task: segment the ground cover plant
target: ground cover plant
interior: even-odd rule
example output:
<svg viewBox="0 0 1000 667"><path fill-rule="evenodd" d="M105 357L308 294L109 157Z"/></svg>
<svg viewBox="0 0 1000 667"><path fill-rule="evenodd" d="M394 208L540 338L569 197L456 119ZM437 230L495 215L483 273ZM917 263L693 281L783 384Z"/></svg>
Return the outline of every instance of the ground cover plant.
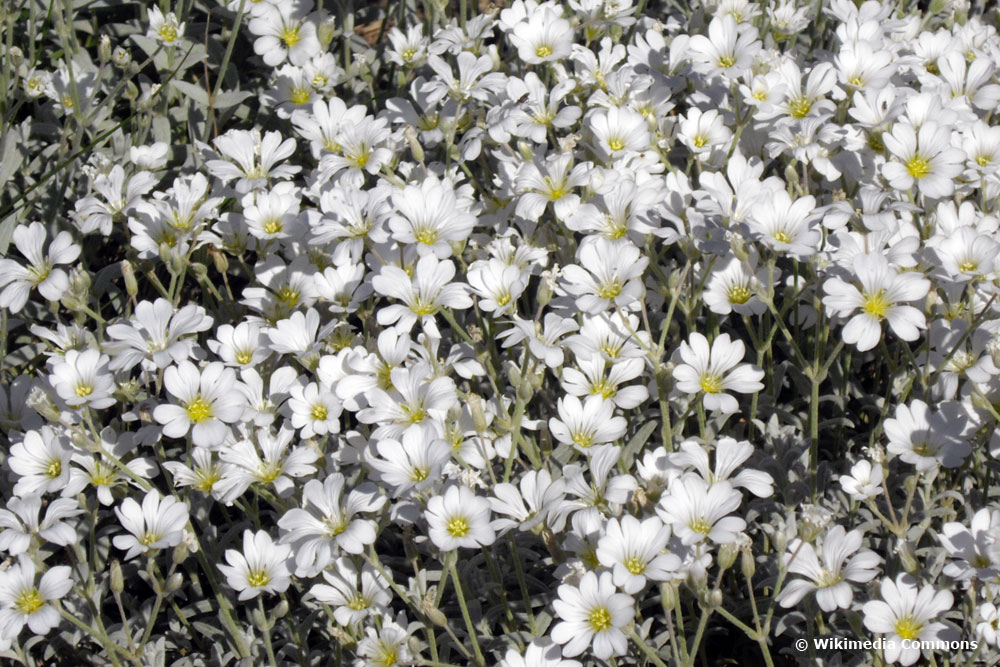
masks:
<svg viewBox="0 0 1000 667"><path fill-rule="evenodd" d="M19 665L418 665L443 666L994 664L1000 661L1000 432L1000 125L1000 41L996 11L957 1L908 2L579 0L510 2L257 0L151 2L11 0L0 12L0 328L0 656Z"/></svg>

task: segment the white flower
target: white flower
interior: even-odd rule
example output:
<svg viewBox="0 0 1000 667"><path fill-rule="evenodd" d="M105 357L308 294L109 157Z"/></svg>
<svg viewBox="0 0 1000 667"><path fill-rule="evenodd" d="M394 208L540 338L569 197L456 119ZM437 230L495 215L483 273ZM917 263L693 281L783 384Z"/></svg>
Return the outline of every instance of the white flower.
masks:
<svg viewBox="0 0 1000 667"><path fill-rule="evenodd" d="M334 561L332 568L321 573L328 584L314 584L308 594L321 602L334 607L334 619L343 626L356 626L369 616L385 614L392 599L388 584L383 576L367 563L362 564L360 572L350 560L342 557Z"/></svg>
<svg viewBox="0 0 1000 667"><path fill-rule="evenodd" d="M930 282L917 272L900 272L889 264L888 260L880 253L863 253L854 256L853 267L861 288L836 277L831 278L824 282L823 287L826 293L822 303L836 315L844 316L853 315L843 330L843 338L846 343L857 345L859 350L866 351L876 346L881 338L881 321L886 320L895 334L904 341L912 341L918 338L920 329L927 328L924 314L916 308L904 303L921 299L928 293Z"/></svg>
<svg viewBox="0 0 1000 667"><path fill-rule="evenodd" d="M596 555L602 565L612 568L615 584L631 595L638 593L645 587L647 581L665 581L671 579L681 565L681 559L675 555L663 552L670 538L670 529L655 516L639 521L636 517L625 515L620 520L611 518L605 528L605 533L598 544Z"/></svg>
<svg viewBox="0 0 1000 667"><path fill-rule="evenodd" d="M65 271L55 265L72 263L80 255L81 247L72 242L72 236L67 232L58 232L46 251L42 251L46 236L45 226L38 222L34 222L29 225L19 225L13 231L12 240L16 248L29 261L29 266L25 267L15 260L7 258L0 259L0 287L4 288L0 295L0 308L8 309L12 313L18 313L24 307L32 288L37 288L42 296L49 301L58 301L69 287L69 280Z"/></svg>
<svg viewBox="0 0 1000 667"><path fill-rule="evenodd" d="M14 557L27 552L35 535L43 541L63 546L75 543L78 538L75 528L64 520L83 514L76 499L60 498L50 501L46 507L44 519L39 520L42 503L42 497L36 493L22 497L13 497L7 503L7 509L0 510L0 551L5 551Z"/></svg>
<svg viewBox="0 0 1000 667"><path fill-rule="evenodd" d="M527 646L523 656L514 648L508 649L504 659L500 661L499 667L582 667L578 661L563 659L561 647L548 638L534 640Z"/></svg>
<svg viewBox="0 0 1000 667"><path fill-rule="evenodd" d="M985 602L980 605L978 615L981 620L976 624L976 632L987 644L991 644L995 647L1000 648L1000 612L994 604L989 602Z"/></svg>
<svg viewBox="0 0 1000 667"><path fill-rule="evenodd" d="M156 39L168 46L174 45L178 40L182 38L184 33L185 23L179 23L175 14L171 11L165 15L158 7L154 6L148 9L149 26L146 35L147 37Z"/></svg>
<svg viewBox="0 0 1000 667"><path fill-rule="evenodd" d="M302 509L294 508L285 513L277 523L283 532L280 542L295 545L296 576L313 576L330 562L336 549L353 554L361 554L365 546L374 543L376 536L376 522L363 516L378 511L384 504L386 500L371 483L360 484L345 495L345 476L339 473L332 473L322 482L314 479L306 483L302 492Z"/></svg>
<svg viewBox="0 0 1000 667"><path fill-rule="evenodd" d="M709 539L718 544L727 544L735 541L738 533L746 528L746 522L738 516L728 516L741 505L742 495L727 481L721 481L710 485L698 476L690 473L674 480L656 506L656 514L673 529L674 534L686 544L692 544Z"/></svg>
<svg viewBox="0 0 1000 667"><path fill-rule="evenodd" d="M630 308L643 297L644 289L641 279L649 260L641 254L638 248L627 240L612 241L599 236L591 236L584 240L579 250L580 265L569 265L563 268L564 287L569 293L577 296L576 305L583 312L598 314L610 308Z"/></svg>
<svg viewBox="0 0 1000 667"><path fill-rule="evenodd" d="M614 106L604 111L597 111L590 119L589 126L594 136L596 153L605 162L621 157L625 152L642 152L650 147L651 137L646 120L642 115L628 108Z"/></svg>
<svg viewBox="0 0 1000 667"><path fill-rule="evenodd" d="M755 393L765 387L760 381L765 373L749 364L739 364L746 352L742 340L732 341L729 334L721 334L710 344L702 334L695 332L690 335L689 341L681 344L679 354L684 363L674 368L673 373L678 390L690 394L703 393L704 408L729 414L738 411L737 399L725 392Z"/></svg>
<svg viewBox="0 0 1000 667"><path fill-rule="evenodd" d="M27 558L22 558L14 565L0 573L0 637L12 639L16 638L26 623L34 635L45 635L60 623L60 613L53 604L65 596L72 588L71 570L69 566L54 566L45 571L37 585L35 582L36 570L35 564Z"/></svg>
<svg viewBox="0 0 1000 667"><path fill-rule="evenodd" d="M869 631L885 635L885 658L888 663L899 663L906 666L916 663L921 656L920 641L947 641L952 638L948 625L933 621L953 606L953 597L950 591L935 589L931 584L918 588L918 582L909 574L899 574L895 581L887 577L881 581L881 600L871 600L863 606L864 624Z"/></svg>
<svg viewBox="0 0 1000 667"><path fill-rule="evenodd" d="M275 544L269 534L262 530L255 533L248 529L243 532L243 552L228 548L224 554L228 565L217 565L226 577L228 585L239 593L239 601L252 599L263 593L280 593L286 591L291 582L288 565L292 549L289 545Z"/></svg>
<svg viewBox="0 0 1000 667"><path fill-rule="evenodd" d="M629 647L623 628L632 621L634 614L633 599L628 595L617 592L610 572L603 572L600 576L588 571L581 579L578 587L564 584L558 588L559 598L553 602L553 607L562 621L552 629L551 636L556 643L564 645L562 654L572 657L582 654L590 648L595 657L605 660L613 656L625 655Z"/></svg>
<svg viewBox="0 0 1000 667"><path fill-rule="evenodd" d="M110 325L105 332L112 340L105 345L105 349L112 353L114 358L109 365L110 370L128 370L145 360L144 367L163 369L172 363L179 364L192 356L197 347L197 342L192 335L211 329L214 320L201 305L189 304L176 311L168 299L159 298L153 302L144 301L138 302L131 320Z"/></svg>
<svg viewBox="0 0 1000 667"><path fill-rule="evenodd" d="M892 187L901 190L908 190L916 185L920 193L929 198L940 198L950 196L955 188L955 178L961 174L966 156L963 150L951 146L951 130L933 121L926 121L917 128L903 121L894 125L891 132L883 135L882 140L895 160L887 162L882 166L882 173Z"/></svg>
<svg viewBox="0 0 1000 667"><path fill-rule="evenodd" d="M518 49L518 57L527 64L533 65L561 60L570 55L573 43L573 29L569 21L561 17L560 11L546 7L533 12L524 20L517 23L509 35L510 42Z"/></svg>
<svg viewBox="0 0 1000 667"><path fill-rule="evenodd" d="M66 353L61 363L56 364L50 376L50 381L59 395L70 407L79 408L86 406L95 409L103 409L115 404L116 399L110 395L115 389L115 384L108 368L109 357L100 353L98 349L88 349L82 352L71 350Z"/></svg>
<svg viewBox="0 0 1000 667"><path fill-rule="evenodd" d="M428 501L425 516L428 523L428 536L441 551L447 552L461 547L474 549L492 544L497 537L490 523L490 503L463 485L452 486L442 495L434 496Z"/></svg>
<svg viewBox="0 0 1000 667"><path fill-rule="evenodd" d="M549 427L552 434L559 442L574 445L580 449L585 450L595 445L612 442L624 436L627 425L623 417L613 415L614 403L598 395L589 395L583 403L575 396L569 395L558 400L559 418L554 417L549 420Z"/></svg>
<svg viewBox="0 0 1000 667"><path fill-rule="evenodd" d="M162 497L157 490L151 489L145 496L141 506L132 498L124 499L120 507L114 509L122 526L131 534L114 536L113 542L116 547L127 551L125 558L127 560L154 549L162 549L177 546L183 537L184 528L189 518L189 510L187 504L179 501L173 496Z"/></svg>
<svg viewBox="0 0 1000 667"><path fill-rule="evenodd" d="M185 360L181 364L167 368L164 375L164 384L168 392L177 400L177 404L161 404L154 409L153 416L163 427L164 435L175 438L184 437L190 431L193 442L198 445L217 448L229 432L228 424L236 423L242 416L245 404L243 396L236 389L236 380L233 370L224 366L221 362L211 362L201 372L192 362Z"/></svg>
<svg viewBox="0 0 1000 667"><path fill-rule="evenodd" d="M918 471L926 471L939 465L949 468L959 467L972 450L971 445L966 441L964 434L968 424L967 414L958 402L947 402L940 404L939 409L932 411L924 401L917 399L906 405L897 405L894 418L885 420L884 431L890 442L886 448L888 453L898 455L904 462L914 465Z"/></svg>
<svg viewBox="0 0 1000 667"><path fill-rule="evenodd" d="M70 458L73 453L69 440L65 435L58 433L49 426L43 426L39 429L26 432L22 440L11 447L7 464L18 479L13 490L15 495L20 496L36 493L60 493L68 484L70 472Z"/></svg>
<svg viewBox="0 0 1000 667"><path fill-rule="evenodd" d="M817 603L822 610L829 613L839 608L849 608L854 595L849 582L866 583L875 577L880 559L876 553L868 549L860 549L863 535L855 529L847 533L842 526L836 525L825 535L822 547L822 560L818 556L812 545L795 538L790 542L785 557L785 564L790 573L804 575L805 579L793 579L787 582L779 597L781 607L794 607L807 593L815 591Z"/></svg>
<svg viewBox="0 0 1000 667"><path fill-rule="evenodd" d="M401 268L390 265L383 266L379 274L371 280L376 293L402 301L405 305L396 304L384 306L378 310L377 319L381 326L394 325L398 333L408 332L419 319L424 330L437 338L439 333L433 317L443 308L462 309L471 307L473 303L463 283L452 283L455 273L454 264L449 260L440 261L433 253L421 258L417 263L413 279Z"/></svg>
<svg viewBox="0 0 1000 667"><path fill-rule="evenodd" d="M464 241L470 236L477 218L468 211L468 198L458 196L453 185L448 181L429 176L418 185L407 185L404 189L393 192L391 199L394 209L399 213L389 218L388 224L393 234L393 238L402 243L415 244L421 257L431 252L442 260L452 255L452 244Z"/></svg>
<svg viewBox="0 0 1000 667"><path fill-rule="evenodd" d="M253 34L258 36L254 43L254 51L263 58L266 65L276 67L286 61L299 66L306 64L312 57L319 54L322 48L318 39L315 23L307 18L300 9L302 5L298 3L261 3L265 6L249 21L247 28Z"/></svg>
<svg viewBox="0 0 1000 667"><path fill-rule="evenodd" d="M882 493L881 485L884 478L884 471L880 464L873 464L866 460L860 460L852 466L850 474L840 476L838 480L845 492L854 500L865 501L876 497Z"/></svg>

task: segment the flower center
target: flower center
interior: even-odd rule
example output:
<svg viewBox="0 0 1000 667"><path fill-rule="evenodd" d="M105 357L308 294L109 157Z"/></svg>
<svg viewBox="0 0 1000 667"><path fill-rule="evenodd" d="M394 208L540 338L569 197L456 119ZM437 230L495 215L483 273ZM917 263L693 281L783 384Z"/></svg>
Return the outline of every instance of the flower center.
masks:
<svg viewBox="0 0 1000 667"><path fill-rule="evenodd" d="M44 601L37 589L33 588L30 590L21 592L16 597L14 603L15 608L20 612L24 614L29 615L39 611L44 605Z"/></svg>
<svg viewBox="0 0 1000 667"><path fill-rule="evenodd" d="M412 61L415 56L417 52L415 48L406 48L401 54L402 59L407 62Z"/></svg>
<svg viewBox="0 0 1000 667"><path fill-rule="evenodd" d="M790 244L792 241L792 237L788 233L788 232L782 229L777 231L773 234L773 238L780 243L786 244Z"/></svg>
<svg viewBox="0 0 1000 667"><path fill-rule="evenodd" d="M50 478L56 478L60 476L62 471L62 464L61 459L52 459L49 463L45 469L45 474Z"/></svg>
<svg viewBox="0 0 1000 667"><path fill-rule="evenodd" d="M911 616L906 616L897 620L895 626L896 633L903 639L915 639L919 637L923 628L923 624Z"/></svg>
<svg viewBox="0 0 1000 667"><path fill-rule="evenodd" d="M694 532L706 535L712 531L712 524L702 517L698 517L689 524L689 528Z"/></svg>
<svg viewBox="0 0 1000 667"><path fill-rule="evenodd" d="M311 416L313 420L318 421L326 421L328 414L328 410L325 405L317 404L312 407L311 412Z"/></svg>
<svg viewBox="0 0 1000 667"><path fill-rule="evenodd" d="M625 567L632 575L640 575L645 571L646 565L644 561L638 557L632 556L624 562Z"/></svg>
<svg viewBox="0 0 1000 667"><path fill-rule="evenodd" d="M622 284L616 279L614 279L601 285L598 291L598 296L602 299L613 299L619 296L622 291Z"/></svg>
<svg viewBox="0 0 1000 667"><path fill-rule="evenodd" d="M299 297L299 293L290 286L286 286L279 289L276 294L277 299L290 307L294 307L298 303Z"/></svg>
<svg viewBox="0 0 1000 667"><path fill-rule="evenodd" d="M904 165L910 176L915 179L924 179L930 172L930 166L929 161L919 155L914 155Z"/></svg>
<svg viewBox="0 0 1000 667"><path fill-rule="evenodd" d="M723 386L722 376L717 375L703 375L700 379L700 386L705 393L716 394L722 390Z"/></svg>
<svg viewBox="0 0 1000 667"><path fill-rule="evenodd" d="M428 468L418 467L414 467L411 472L410 479L415 482L421 482L427 479L429 472Z"/></svg>
<svg viewBox="0 0 1000 667"><path fill-rule="evenodd" d="M211 406L204 398L199 395L193 400L189 402L184 406L190 421L197 424L211 418L212 414Z"/></svg>
<svg viewBox="0 0 1000 667"><path fill-rule="evenodd" d="M420 243L428 245L432 245L436 243L438 238L438 231L432 227L426 226L421 226L415 230L415 238Z"/></svg>
<svg viewBox="0 0 1000 667"><path fill-rule="evenodd" d="M975 272L978 268L978 263L974 261L970 260L967 260L958 265L958 267L961 272L968 273Z"/></svg>
<svg viewBox="0 0 1000 667"><path fill-rule="evenodd" d="M348 608L354 611L359 611L369 608L369 601L360 595L355 595L348 603Z"/></svg>
<svg viewBox="0 0 1000 667"><path fill-rule="evenodd" d="M463 517L454 517L448 521L446 527L447 531L452 537L457 538L465 537L469 531L469 522Z"/></svg>
<svg viewBox="0 0 1000 667"><path fill-rule="evenodd" d="M817 582L821 588L833 586L843 581L843 576L838 572L832 572L825 569L821 569Z"/></svg>
<svg viewBox="0 0 1000 667"><path fill-rule="evenodd" d="M553 52L551 48L547 45L541 45L536 48L535 55L540 58L545 58L550 56Z"/></svg>
<svg viewBox="0 0 1000 667"><path fill-rule="evenodd" d="M279 233L283 230L282 222L278 218L273 218L265 221L263 225L263 229L265 233L271 235Z"/></svg>
<svg viewBox="0 0 1000 667"><path fill-rule="evenodd" d="M885 296L884 290L880 290L873 294L863 294L862 308L865 313L878 319L884 318L891 305Z"/></svg>
<svg viewBox="0 0 1000 667"><path fill-rule="evenodd" d="M739 285L734 285L728 290L727 297L730 303L742 305L746 303L751 298L752 294L751 290L745 286Z"/></svg>
<svg viewBox="0 0 1000 667"><path fill-rule="evenodd" d="M266 570L256 570L249 573L247 579L248 584L252 587L262 587L267 585L270 580L270 576Z"/></svg>
<svg viewBox="0 0 1000 667"><path fill-rule="evenodd" d="M588 619L589 624L594 632L601 632L611 627L611 615L609 611L606 607L597 607L590 612Z"/></svg>
<svg viewBox="0 0 1000 667"><path fill-rule="evenodd" d="M283 28L279 35L280 39L284 42L287 48L293 48L301 39L298 26L289 26Z"/></svg>
<svg viewBox="0 0 1000 667"><path fill-rule="evenodd" d="M277 479L283 472L283 466L279 463L263 463L258 468L257 475L260 480L265 483L270 483Z"/></svg>
<svg viewBox="0 0 1000 667"><path fill-rule="evenodd" d="M75 392L76 396L82 398L91 395L93 392L93 386L88 384L80 384L75 387Z"/></svg>
<svg viewBox="0 0 1000 667"><path fill-rule="evenodd" d="M734 66L735 60L732 56L728 55L723 55L718 58L717 65L721 68L727 69Z"/></svg>
<svg viewBox="0 0 1000 667"><path fill-rule="evenodd" d="M812 101L804 97L799 97L789 102L789 109L792 116L799 119L804 118L811 111Z"/></svg>
<svg viewBox="0 0 1000 667"><path fill-rule="evenodd" d="M912 442L912 451L919 456L924 457L935 457L938 452L936 447L930 443L925 441Z"/></svg>
<svg viewBox="0 0 1000 667"><path fill-rule="evenodd" d="M156 533L150 532L146 532L140 537L139 541L141 544L148 547L150 545L160 540L162 538Z"/></svg>
<svg viewBox="0 0 1000 667"><path fill-rule="evenodd" d="M175 41L178 36L178 32L175 26L169 23L166 23L161 26L158 32L159 35L164 42L171 43Z"/></svg>
<svg viewBox="0 0 1000 667"><path fill-rule="evenodd" d="M307 88L298 87L293 89L289 97L289 101L296 105L302 105L308 102L311 96L311 92Z"/></svg>
<svg viewBox="0 0 1000 667"><path fill-rule="evenodd" d="M703 135L698 134L692 140L692 144L697 148L703 148L707 143L707 138Z"/></svg>
<svg viewBox="0 0 1000 667"><path fill-rule="evenodd" d="M242 351L237 354L235 358L237 362L241 365L247 365L252 361L253 355L253 351Z"/></svg>
<svg viewBox="0 0 1000 667"><path fill-rule="evenodd" d="M981 167L987 166L991 161L989 157L985 155L981 155L975 158L976 163Z"/></svg>
<svg viewBox="0 0 1000 667"><path fill-rule="evenodd" d="M609 384L606 380L602 379L601 381L595 382L590 385L590 393L593 395L600 395L606 399L611 399L616 395L617 391L615 386Z"/></svg>
<svg viewBox="0 0 1000 667"><path fill-rule="evenodd" d="M434 314L437 310L437 306L432 302L418 297L410 309L416 314L422 316Z"/></svg>
<svg viewBox="0 0 1000 667"><path fill-rule="evenodd" d="M609 139L608 144L610 149L614 152L620 151L625 148L625 142L620 138L617 137Z"/></svg>
<svg viewBox="0 0 1000 667"><path fill-rule="evenodd" d="M572 434L572 441L581 448L589 448L593 443L593 438L590 433L583 431L577 431Z"/></svg>

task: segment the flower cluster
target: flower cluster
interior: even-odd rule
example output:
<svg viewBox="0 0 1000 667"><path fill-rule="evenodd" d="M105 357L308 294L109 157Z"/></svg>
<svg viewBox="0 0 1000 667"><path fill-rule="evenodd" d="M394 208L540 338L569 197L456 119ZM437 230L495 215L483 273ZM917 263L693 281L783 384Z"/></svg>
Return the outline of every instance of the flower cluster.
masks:
<svg viewBox="0 0 1000 667"><path fill-rule="evenodd" d="M21 662L198 663L529 666L713 664L752 654L770 666L786 656L833 664L857 658L811 640L866 632L878 641L862 662L970 664L1000 652L1000 495L992 479L1000 449L1000 174L1000 39L996 9L978 15L962 0L929 3L714 0L696 5L625 0L517 0L471 15L465 2L316 7L312 0L198 0L166 6L64 17L24 11L7 19L24 30L5 41L0 220L0 423L0 553L0 656Z"/></svg>

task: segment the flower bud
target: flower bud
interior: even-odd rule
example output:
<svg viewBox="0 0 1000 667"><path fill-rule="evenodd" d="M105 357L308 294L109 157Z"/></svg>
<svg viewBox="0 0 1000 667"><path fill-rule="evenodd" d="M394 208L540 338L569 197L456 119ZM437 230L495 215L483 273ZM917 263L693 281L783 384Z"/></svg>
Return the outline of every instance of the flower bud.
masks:
<svg viewBox="0 0 1000 667"><path fill-rule="evenodd" d="M727 570L732 567L735 562L739 550L737 546L731 543L729 544L725 544L720 548L717 559L720 567L724 570Z"/></svg>
<svg viewBox="0 0 1000 667"><path fill-rule="evenodd" d="M251 619L254 625L258 630L265 631L269 630L272 626L260 609L253 609L251 613Z"/></svg>
<svg viewBox="0 0 1000 667"><path fill-rule="evenodd" d="M117 46L112 53L111 59L113 64L120 69L124 69L128 67L132 60L130 51L129 51L121 46Z"/></svg>
<svg viewBox="0 0 1000 667"><path fill-rule="evenodd" d="M741 557L740 561L741 571L743 575L748 581L752 579L755 573L756 564L754 558L750 549L741 549Z"/></svg>
<svg viewBox="0 0 1000 667"><path fill-rule="evenodd" d="M112 50L110 38L108 35L101 35L98 46L98 55L99 61L103 64L105 64L111 60L112 54Z"/></svg>
<svg viewBox="0 0 1000 667"><path fill-rule="evenodd" d="M12 65L15 70L24 62L24 55L22 50L17 46L12 46L8 52L8 56Z"/></svg>
<svg viewBox="0 0 1000 667"><path fill-rule="evenodd" d="M188 557L190 553L190 549L187 543L182 540L182 541L178 543L173 552L173 562L178 565L182 564Z"/></svg>
<svg viewBox="0 0 1000 667"><path fill-rule="evenodd" d="M484 405L482 399L478 394L470 393L467 397L466 402L472 417L477 434L483 434L488 428Z"/></svg>
<svg viewBox="0 0 1000 667"><path fill-rule="evenodd" d="M333 16L328 16L320 22L317 28L317 37L323 52L325 52L333 40L337 32L336 25L336 18Z"/></svg>
<svg viewBox="0 0 1000 667"><path fill-rule="evenodd" d="M272 619L277 620L283 618L288 614L289 610L289 604L286 600L282 600L272 611Z"/></svg>
<svg viewBox="0 0 1000 667"><path fill-rule="evenodd" d="M164 586L164 593L169 594L178 590L183 585L183 576L181 572L176 572L168 578Z"/></svg>
<svg viewBox="0 0 1000 667"><path fill-rule="evenodd" d="M126 291L130 296L135 297L138 292L138 285L133 266L128 260L122 260L121 264L121 268L126 287Z"/></svg>
<svg viewBox="0 0 1000 667"><path fill-rule="evenodd" d="M132 102L135 102L138 98L140 94L140 91L132 81L128 81L126 84L123 95L127 99Z"/></svg>
<svg viewBox="0 0 1000 667"><path fill-rule="evenodd" d="M124 589L124 585L123 574L120 562L116 559L112 561L110 568L110 586L113 593L117 595L122 593Z"/></svg>
<svg viewBox="0 0 1000 667"><path fill-rule="evenodd" d="M417 162L422 164L425 158L425 154L414 127L410 125L407 125L404 131L404 137L407 142L412 155Z"/></svg>
<svg viewBox="0 0 1000 667"><path fill-rule="evenodd" d="M706 603L709 608L716 608L721 607L723 600L723 595L721 589L715 588L710 591L705 600Z"/></svg>
<svg viewBox="0 0 1000 667"><path fill-rule="evenodd" d="M669 581L660 585L660 589L662 605L667 608L673 608L677 602L679 593L678 586L675 582Z"/></svg>
<svg viewBox="0 0 1000 667"><path fill-rule="evenodd" d="M207 266L199 262L190 262L189 269L200 284L206 280L207 280L208 274Z"/></svg>
<svg viewBox="0 0 1000 667"><path fill-rule="evenodd" d="M211 255L215 268L219 273L224 274L228 271L229 265L228 259L225 254L225 253L212 249Z"/></svg>

